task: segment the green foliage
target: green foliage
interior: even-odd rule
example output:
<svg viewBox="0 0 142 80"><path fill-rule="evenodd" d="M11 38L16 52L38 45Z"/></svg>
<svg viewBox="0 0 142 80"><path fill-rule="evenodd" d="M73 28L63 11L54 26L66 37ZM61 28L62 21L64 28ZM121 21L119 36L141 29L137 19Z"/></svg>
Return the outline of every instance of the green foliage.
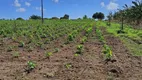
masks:
<svg viewBox="0 0 142 80"><path fill-rule="evenodd" d="M29 69L34 69L36 66L36 64L32 61L28 61L27 64Z"/></svg>
<svg viewBox="0 0 142 80"><path fill-rule="evenodd" d="M85 36L84 35L82 39L81 40L82 45L83 44L87 41L87 37Z"/></svg>
<svg viewBox="0 0 142 80"><path fill-rule="evenodd" d="M122 10L117 11L119 12L114 13L113 18L116 20L120 21L122 17L126 20L124 21L130 24L131 23L132 24L139 25L141 21L142 17L142 1L140 0L134 0L136 1L132 1L132 6L128 6L126 3L123 7L125 8Z"/></svg>
<svg viewBox="0 0 142 80"><path fill-rule="evenodd" d="M88 19L87 15L85 15L84 14L83 19Z"/></svg>
<svg viewBox="0 0 142 80"><path fill-rule="evenodd" d="M55 54L57 51L58 53L60 49L59 48L55 48L55 52L54 50Z"/></svg>
<svg viewBox="0 0 142 80"><path fill-rule="evenodd" d="M36 20L41 19L41 17L36 15L32 15L31 17L30 15L30 19L32 19Z"/></svg>
<svg viewBox="0 0 142 80"><path fill-rule="evenodd" d="M19 43L19 47L24 47L25 43L21 41Z"/></svg>
<svg viewBox="0 0 142 80"><path fill-rule="evenodd" d="M77 52L75 53L79 54L83 54L82 53L84 49L84 46L82 45L77 45Z"/></svg>
<svg viewBox="0 0 142 80"><path fill-rule="evenodd" d="M15 20L24 20L24 19L20 17Z"/></svg>
<svg viewBox="0 0 142 80"><path fill-rule="evenodd" d="M105 54L105 58L107 59L111 59L112 55L112 52L109 46L105 44L104 43L104 47L103 45L104 49L103 53Z"/></svg>
<svg viewBox="0 0 142 80"><path fill-rule="evenodd" d="M50 55L51 57L53 53L51 52L46 52L45 54L46 58L50 58Z"/></svg>
<svg viewBox="0 0 142 80"><path fill-rule="evenodd" d="M104 15L102 12L97 12L93 14L92 18L96 19L100 19L100 20L104 19L105 16Z"/></svg>
<svg viewBox="0 0 142 80"><path fill-rule="evenodd" d="M69 15L67 14L64 15L64 16L59 19L69 19Z"/></svg>
<svg viewBox="0 0 142 80"><path fill-rule="evenodd" d="M68 69L72 67L71 63L67 63L66 65L65 63L65 67Z"/></svg>

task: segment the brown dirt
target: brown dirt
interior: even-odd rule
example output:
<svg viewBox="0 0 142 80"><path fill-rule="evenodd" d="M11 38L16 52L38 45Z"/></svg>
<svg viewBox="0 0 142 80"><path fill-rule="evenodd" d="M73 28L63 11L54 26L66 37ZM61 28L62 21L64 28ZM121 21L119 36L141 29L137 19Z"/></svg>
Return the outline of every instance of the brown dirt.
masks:
<svg viewBox="0 0 142 80"><path fill-rule="evenodd" d="M115 62L109 62L106 64L103 58L102 51L102 47L103 45L97 40L95 34L92 38L91 35L88 40L85 44L83 44L85 48L84 47L83 55L80 55L76 57L75 58L74 54L77 50L76 51L76 46L81 43L79 43L80 37L76 38L77 40L76 39L77 42L64 45L65 39L66 38L62 38L58 40L56 40L47 45L44 49L39 48L35 48L33 51L29 52L24 48L21 48L17 47L16 52L17 50L20 54L21 55L17 58L13 58L12 53L15 51L7 52L7 45L13 44L12 45L16 45L18 44L13 42L9 39L7 39L0 42L0 52L1 50L0 59L0 80L141 80L142 78L142 58L140 57L135 57L130 54L128 50L124 47L122 43L118 38L111 36L107 36L107 33L103 34L106 35L105 38L107 40L107 44L112 47L113 53L113 59L117 61ZM25 71L27 64L29 60L36 62L36 68L28 74ZM53 54L50 58L50 60L45 58L45 51L49 51L49 52L54 50L54 48L60 48L59 52ZM72 66L68 68L64 65L69 64Z"/></svg>

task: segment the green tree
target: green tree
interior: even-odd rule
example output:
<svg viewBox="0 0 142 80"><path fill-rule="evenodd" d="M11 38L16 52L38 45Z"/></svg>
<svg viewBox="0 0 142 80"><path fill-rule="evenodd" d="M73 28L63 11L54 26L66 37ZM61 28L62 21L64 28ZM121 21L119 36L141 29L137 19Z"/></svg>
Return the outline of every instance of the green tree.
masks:
<svg viewBox="0 0 142 80"><path fill-rule="evenodd" d="M88 19L87 15L85 15L84 14L83 19Z"/></svg>
<svg viewBox="0 0 142 80"><path fill-rule="evenodd" d="M112 13L111 11L107 17L109 22L108 24L110 27L112 18Z"/></svg>
<svg viewBox="0 0 142 80"><path fill-rule="evenodd" d="M92 18L96 19L100 19L100 20L104 19L104 14L101 12L97 12L93 14Z"/></svg>
<svg viewBox="0 0 142 80"><path fill-rule="evenodd" d="M25 20L23 18L19 17L15 20Z"/></svg>
<svg viewBox="0 0 142 80"><path fill-rule="evenodd" d="M31 17L30 15L30 19L35 19L33 20L41 19L41 17L36 15L32 15Z"/></svg>
<svg viewBox="0 0 142 80"><path fill-rule="evenodd" d="M97 18L101 20L104 19L104 14L101 12L100 11Z"/></svg>
<svg viewBox="0 0 142 80"><path fill-rule="evenodd" d="M69 15L67 14L66 14L62 17L59 18L61 19L69 19Z"/></svg>

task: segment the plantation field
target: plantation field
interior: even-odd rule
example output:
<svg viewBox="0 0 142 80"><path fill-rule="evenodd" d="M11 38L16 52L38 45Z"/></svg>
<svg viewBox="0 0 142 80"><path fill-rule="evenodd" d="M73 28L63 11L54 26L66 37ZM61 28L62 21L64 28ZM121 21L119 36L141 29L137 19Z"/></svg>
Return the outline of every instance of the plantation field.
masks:
<svg viewBox="0 0 142 80"><path fill-rule="evenodd" d="M0 23L0 80L141 80L142 78L142 56L141 58L142 52L142 30L133 29L129 26L125 25L123 30L127 33L121 34L117 34L117 32L120 28L120 24L114 23L110 26L106 26L107 22L103 21L85 20L45 20L44 24L40 24L41 22L37 20L20 21L11 21L1 20Z"/></svg>

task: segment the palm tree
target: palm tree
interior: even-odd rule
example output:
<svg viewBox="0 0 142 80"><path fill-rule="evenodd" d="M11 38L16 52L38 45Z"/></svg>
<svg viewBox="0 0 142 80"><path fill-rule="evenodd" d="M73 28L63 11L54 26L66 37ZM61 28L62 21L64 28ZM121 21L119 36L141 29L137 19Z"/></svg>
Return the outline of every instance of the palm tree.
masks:
<svg viewBox="0 0 142 80"><path fill-rule="evenodd" d="M133 12L133 16L137 23L138 25L142 19L142 0L135 0L137 1L132 1L133 6L132 7Z"/></svg>

